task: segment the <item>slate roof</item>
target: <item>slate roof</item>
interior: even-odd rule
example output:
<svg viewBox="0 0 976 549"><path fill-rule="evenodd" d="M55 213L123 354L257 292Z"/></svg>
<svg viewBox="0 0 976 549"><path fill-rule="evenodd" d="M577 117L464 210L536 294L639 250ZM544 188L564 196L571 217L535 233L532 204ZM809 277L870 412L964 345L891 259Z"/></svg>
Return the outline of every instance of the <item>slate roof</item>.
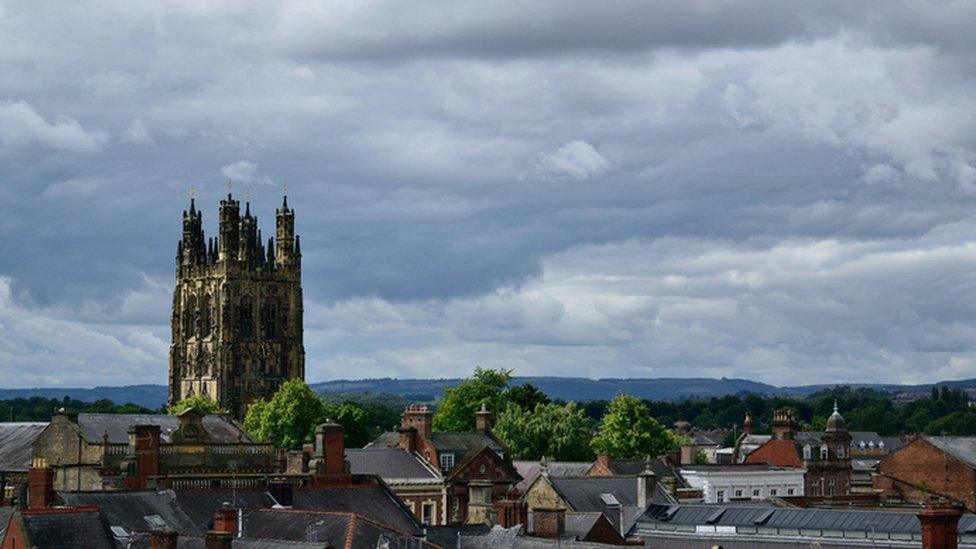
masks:
<svg viewBox="0 0 976 549"><path fill-rule="evenodd" d="M884 442L885 446L889 453L893 452L907 444L906 442L899 437L882 437L882 441Z"/></svg>
<svg viewBox="0 0 976 549"><path fill-rule="evenodd" d="M203 533L206 529L206 520L201 523L191 520L178 503L176 495L171 489L163 491L124 491L58 492L58 498L67 506L98 506L108 525L122 527L127 533L138 532L148 532L159 527L157 521L162 521L167 528L184 534L195 533ZM216 508L210 508L208 518L212 516Z"/></svg>
<svg viewBox="0 0 976 549"><path fill-rule="evenodd" d="M632 475L636 475L642 472L648 464L644 459L610 459L609 463L609 467L612 473L619 476ZM681 478L673 467L660 458L656 458L649 461L651 469L659 478L666 477L672 477Z"/></svg>
<svg viewBox="0 0 976 549"><path fill-rule="evenodd" d="M239 538L234 538L232 543L233 549L323 549L329 546L324 542L319 543L276 540L263 540ZM123 546L127 549L150 549L150 537L148 533L137 533L121 541L126 542ZM205 549L205 541L203 537L197 536L188 536L180 535L177 540L177 549Z"/></svg>
<svg viewBox="0 0 976 549"><path fill-rule="evenodd" d="M705 435L701 434L696 434L691 437L692 444L699 446L719 446L720 444L711 438Z"/></svg>
<svg viewBox="0 0 976 549"><path fill-rule="evenodd" d="M581 477L549 478L552 485L563 498L576 511L602 511L606 508L599 495L606 493L613 494L623 506L635 506L637 502L637 478L633 476L609 476L607 477ZM659 482L656 486L655 497L651 499L655 503L674 502Z"/></svg>
<svg viewBox="0 0 976 549"><path fill-rule="evenodd" d="M550 549L558 547L565 549L610 549L618 546L589 542L584 542L561 538L557 540L523 535L519 526L505 529L499 526L495 526L484 535L462 536L461 545L464 549ZM454 549L455 545L444 546L444 549Z"/></svg>
<svg viewBox="0 0 976 549"><path fill-rule="evenodd" d="M550 477L585 476L588 470L592 467L592 463L586 462L552 461L547 463L548 472ZM538 461L514 461L513 463L517 471L523 478L515 487L524 493L538 477L541 473L541 463Z"/></svg>
<svg viewBox="0 0 976 549"><path fill-rule="evenodd" d="M736 450L737 450L741 459L772 438L771 435L744 435L739 440L736 446Z"/></svg>
<svg viewBox="0 0 976 549"><path fill-rule="evenodd" d="M976 469L976 437L954 436L922 436L928 442L970 466Z"/></svg>
<svg viewBox="0 0 976 549"><path fill-rule="evenodd" d="M196 527L196 531L203 532L209 529L208 525L212 523L213 513L225 503L233 507L248 509L267 508L275 504L274 499L266 492L253 489L239 489L235 492L229 489L212 490L208 489L200 490L181 490L175 492L177 504Z"/></svg>
<svg viewBox="0 0 976 549"><path fill-rule="evenodd" d="M355 513L365 518L410 535L421 535L423 531L422 526L414 515L404 507L400 501L380 484L366 484L347 487L296 489L293 496L293 508L301 510L314 510Z"/></svg>
<svg viewBox="0 0 976 549"><path fill-rule="evenodd" d="M396 531L354 513L309 511L274 509L261 509L254 511L246 516L242 530L244 538L266 539L270 538L295 541L307 541L310 536L312 541L327 542L330 547L342 547L348 549L375 549L382 535L390 541L390 546L404 546L434 548L432 543L415 539L411 536Z"/></svg>
<svg viewBox="0 0 976 549"><path fill-rule="evenodd" d="M178 428L179 421L176 416L157 414L117 414L83 413L78 415L78 424L84 435L89 442L101 442L104 432L108 434L109 442L113 444L124 444L128 442L128 427L140 424L159 425L161 429L161 437L164 442L170 442L171 433ZM220 415L210 414L202 418L203 427L210 435L213 442L222 443L235 443L241 440L245 442L253 442L242 429L226 418Z"/></svg>
<svg viewBox="0 0 976 549"><path fill-rule="evenodd" d="M13 513L13 508L9 507L0 507L0 541L2 541L3 537L9 521Z"/></svg>
<svg viewBox="0 0 976 549"><path fill-rule="evenodd" d="M468 537L475 536L484 536L490 532L491 527L483 524L475 525L453 525L429 526L426 531L428 541L445 549L454 549L457 547L459 534L465 541ZM466 544L462 547L469 547Z"/></svg>
<svg viewBox="0 0 976 549"><path fill-rule="evenodd" d="M460 462L462 457L479 450L484 447L487 446L500 455L504 454L504 448L494 439L481 433L440 433L436 432L431 435L431 439L435 447L439 453L452 452L458 454L455 461Z"/></svg>
<svg viewBox="0 0 976 549"><path fill-rule="evenodd" d="M18 513L31 547L50 549L75 549L83 547L87 549L114 549L114 544L107 527L97 509L93 508L83 509L57 509L23 510Z"/></svg>
<svg viewBox="0 0 976 549"><path fill-rule="evenodd" d="M7 422L0 424L0 471L9 472L26 472L30 465L32 457L32 444L49 423L43 422Z"/></svg>
<svg viewBox="0 0 976 549"><path fill-rule="evenodd" d="M675 525L755 526L760 525L773 528L801 528L844 531L870 531L894 533L920 533L920 524L914 512L903 512L864 510L848 510L797 508L783 508L753 505L651 505L637 523L664 522ZM959 533L968 533L976 531L976 515L964 515L959 522Z"/></svg>
<svg viewBox="0 0 976 549"><path fill-rule="evenodd" d="M393 482L411 480L415 482L436 481L440 479L441 475L430 467L418 456L400 448L391 448L371 447L363 449L346 449L346 458L349 462L352 474L376 474L388 483Z"/></svg>
<svg viewBox="0 0 976 549"><path fill-rule="evenodd" d="M574 537L583 538L592 530L594 526L602 517L602 513L598 512L570 512L565 514L565 533L570 536Z"/></svg>

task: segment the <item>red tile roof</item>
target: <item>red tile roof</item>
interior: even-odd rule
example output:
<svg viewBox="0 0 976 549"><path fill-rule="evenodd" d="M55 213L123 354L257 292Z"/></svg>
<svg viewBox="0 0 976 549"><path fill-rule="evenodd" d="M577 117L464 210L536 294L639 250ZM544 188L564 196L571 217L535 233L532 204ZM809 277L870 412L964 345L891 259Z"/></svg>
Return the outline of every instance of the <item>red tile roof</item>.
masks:
<svg viewBox="0 0 976 549"><path fill-rule="evenodd" d="M760 446L746 457L744 463L753 464L766 463L773 466L802 468L804 465L792 440L770 440Z"/></svg>

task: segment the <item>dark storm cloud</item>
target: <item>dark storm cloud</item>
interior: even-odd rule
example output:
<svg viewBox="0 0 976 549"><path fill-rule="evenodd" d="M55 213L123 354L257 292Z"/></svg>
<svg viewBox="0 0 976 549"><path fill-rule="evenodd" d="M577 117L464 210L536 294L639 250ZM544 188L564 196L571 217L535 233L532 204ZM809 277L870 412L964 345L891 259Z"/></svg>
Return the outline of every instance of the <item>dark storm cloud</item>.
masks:
<svg viewBox="0 0 976 549"><path fill-rule="evenodd" d="M217 203L231 177L238 197L249 187L263 229L270 234L280 183L287 180L303 240L309 372L313 380L345 375L463 374L474 364L506 366L525 374L750 376L776 382L976 376L973 350L972 213L976 205L975 112L970 3L712 2L653 3L412 3L283 3L272 7L225 3L172 3L159 6L0 3L0 326L0 372L17 372L11 385L121 383L164 379L175 246L190 184L197 186L207 232L215 232Z"/></svg>

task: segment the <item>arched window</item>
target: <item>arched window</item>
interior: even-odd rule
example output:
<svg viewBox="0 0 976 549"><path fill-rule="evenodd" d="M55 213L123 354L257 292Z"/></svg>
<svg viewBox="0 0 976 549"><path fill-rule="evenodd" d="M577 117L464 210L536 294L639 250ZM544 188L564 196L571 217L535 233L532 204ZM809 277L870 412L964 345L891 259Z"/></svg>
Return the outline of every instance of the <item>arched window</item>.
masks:
<svg viewBox="0 0 976 549"><path fill-rule="evenodd" d="M201 309L201 337L207 337L213 332L212 300L211 295L207 294L204 297Z"/></svg>
<svg viewBox="0 0 976 549"><path fill-rule="evenodd" d="M803 448L803 458L804 460L808 460L812 459L812 449L810 445L805 445Z"/></svg>
<svg viewBox="0 0 976 549"><path fill-rule="evenodd" d="M198 315L197 306L197 301L195 296L192 295L188 297L184 310L183 325L183 334L186 339L194 336L196 332L196 323L195 321Z"/></svg>
<svg viewBox="0 0 976 549"><path fill-rule="evenodd" d="M820 453L820 459L823 460L827 460L829 456L828 448L826 444L825 444L821 446Z"/></svg>
<svg viewBox="0 0 976 549"><path fill-rule="evenodd" d="M253 317L253 301L249 296L245 296L241 302L239 320L239 331L242 337L247 338L252 338L254 330Z"/></svg>
<svg viewBox="0 0 976 549"><path fill-rule="evenodd" d="M276 303L271 300L266 301L262 311L265 339L276 339L278 335L277 328L278 321L277 323L278 308Z"/></svg>
<svg viewBox="0 0 976 549"><path fill-rule="evenodd" d="M837 457L841 459L845 457L845 449L843 445L838 445L837 448Z"/></svg>

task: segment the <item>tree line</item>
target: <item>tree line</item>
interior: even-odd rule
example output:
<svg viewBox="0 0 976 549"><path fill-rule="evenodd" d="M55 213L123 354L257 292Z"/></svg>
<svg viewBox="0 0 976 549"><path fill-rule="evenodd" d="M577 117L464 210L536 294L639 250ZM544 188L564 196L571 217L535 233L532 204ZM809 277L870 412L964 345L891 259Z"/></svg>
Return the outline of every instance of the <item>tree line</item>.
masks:
<svg viewBox="0 0 976 549"><path fill-rule="evenodd" d="M747 411L752 414L758 434L768 432L774 409L794 408L802 430L822 430L836 402L852 431L874 431L885 437L909 433L976 435L976 412L964 391L935 386L926 397L898 402L888 395L868 388L834 387L804 397L766 396L746 394L707 398L687 398L676 401L644 400L622 394L611 400L568 402L552 399L532 384L511 385L511 370L476 368L472 376L447 389L436 405L433 421L435 431L469 432L475 429L475 414L483 405L495 414L494 434L507 444L514 459L592 460L596 453L605 452L620 458L655 456L677 448L685 439L670 428L681 419L699 429L728 431L723 443L732 444ZM400 414L410 399L395 396L348 393L320 396L300 380L287 381L271 399L255 401L249 408L243 425L256 439L273 443L283 448L298 449L313 438L315 425L330 421L344 426L348 447L360 447L399 425ZM47 421L57 407L79 412L128 413L163 412L131 404L117 405L107 400L88 402L37 397L0 400L0 421ZM171 414L192 406L203 413L217 412L217 403L196 395L172 407Z"/></svg>

